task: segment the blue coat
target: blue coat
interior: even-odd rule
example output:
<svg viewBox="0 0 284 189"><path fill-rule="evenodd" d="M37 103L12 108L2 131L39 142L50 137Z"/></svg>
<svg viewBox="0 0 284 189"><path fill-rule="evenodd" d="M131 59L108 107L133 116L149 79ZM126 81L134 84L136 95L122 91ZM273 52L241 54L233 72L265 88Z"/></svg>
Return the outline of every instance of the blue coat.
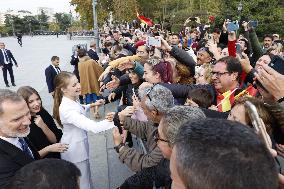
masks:
<svg viewBox="0 0 284 189"><path fill-rule="evenodd" d="M51 64L50 66L48 66L45 70L46 83L47 83L49 93L53 92L55 88L54 81L55 76L56 78L57 73Z"/></svg>

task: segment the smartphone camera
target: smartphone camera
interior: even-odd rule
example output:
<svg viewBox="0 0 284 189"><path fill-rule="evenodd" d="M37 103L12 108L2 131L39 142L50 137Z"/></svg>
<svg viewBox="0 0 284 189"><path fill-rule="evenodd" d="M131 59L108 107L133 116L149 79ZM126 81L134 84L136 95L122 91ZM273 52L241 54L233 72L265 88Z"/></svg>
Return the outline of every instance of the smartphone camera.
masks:
<svg viewBox="0 0 284 189"><path fill-rule="evenodd" d="M258 25L258 21L249 21L249 24L248 22L249 27L254 28L256 28Z"/></svg>

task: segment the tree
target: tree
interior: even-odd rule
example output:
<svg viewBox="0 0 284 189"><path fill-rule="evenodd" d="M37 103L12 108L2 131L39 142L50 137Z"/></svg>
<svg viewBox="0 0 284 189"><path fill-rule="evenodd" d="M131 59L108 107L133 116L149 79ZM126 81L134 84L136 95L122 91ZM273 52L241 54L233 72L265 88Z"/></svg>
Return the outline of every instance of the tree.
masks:
<svg viewBox="0 0 284 189"><path fill-rule="evenodd" d="M40 30L46 30L48 27L48 18L49 18L42 9L41 11L41 15L40 13L37 17L40 24Z"/></svg>
<svg viewBox="0 0 284 189"><path fill-rule="evenodd" d="M49 31L59 32L60 31L60 27L58 23L54 22L50 22L52 23L49 23Z"/></svg>
<svg viewBox="0 0 284 189"><path fill-rule="evenodd" d="M54 16L59 27L59 30L65 31L71 24L71 16L69 14L63 13L56 13Z"/></svg>
<svg viewBox="0 0 284 189"><path fill-rule="evenodd" d="M113 3L115 8L114 13L115 19L119 21L131 21L136 18L137 2L136 0L115 0Z"/></svg>

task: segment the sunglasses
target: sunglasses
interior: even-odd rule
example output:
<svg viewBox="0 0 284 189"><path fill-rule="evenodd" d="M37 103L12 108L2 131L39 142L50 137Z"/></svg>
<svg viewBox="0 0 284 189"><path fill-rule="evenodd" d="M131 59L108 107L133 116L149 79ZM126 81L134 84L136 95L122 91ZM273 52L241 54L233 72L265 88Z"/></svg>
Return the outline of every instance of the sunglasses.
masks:
<svg viewBox="0 0 284 189"><path fill-rule="evenodd" d="M149 98L150 102L152 102L152 98L151 98L150 94L155 86L157 85L155 83L146 93L147 98ZM157 112L158 112L157 108L153 105L153 102L152 105L154 107Z"/></svg>

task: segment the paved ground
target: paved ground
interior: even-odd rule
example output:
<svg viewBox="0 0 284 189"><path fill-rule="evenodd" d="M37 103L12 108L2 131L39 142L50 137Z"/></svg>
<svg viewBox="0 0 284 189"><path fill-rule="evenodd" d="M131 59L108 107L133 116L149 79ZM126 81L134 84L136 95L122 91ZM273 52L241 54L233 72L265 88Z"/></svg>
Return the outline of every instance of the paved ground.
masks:
<svg viewBox="0 0 284 189"><path fill-rule="evenodd" d="M74 69L70 64L70 57L72 53L72 47L77 44L90 43L87 41L83 41L67 40L67 36L61 36L57 39L56 36L42 36L40 37L36 36L34 37L23 37L23 47L20 47L17 43L16 38L0 38L0 40L6 44L6 48L11 50L19 65L19 68L14 67L14 74L17 87L9 87L13 90L17 90L19 86L29 85L35 88L40 94L45 108L50 112L51 112L53 104L51 95L48 94L44 73L45 68L50 64L50 58L54 55L60 56L60 64L61 70L67 71L71 71ZM128 177L133 173L124 165L119 162L117 155L113 148L113 144L111 132L104 132L106 133L96 134L89 133L91 168L95 189L112 189L117 187ZM115 111L116 104L113 103L100 110L102 115L105 112ZM2 74L0 74L0 88L5 88Z"/></svg>

